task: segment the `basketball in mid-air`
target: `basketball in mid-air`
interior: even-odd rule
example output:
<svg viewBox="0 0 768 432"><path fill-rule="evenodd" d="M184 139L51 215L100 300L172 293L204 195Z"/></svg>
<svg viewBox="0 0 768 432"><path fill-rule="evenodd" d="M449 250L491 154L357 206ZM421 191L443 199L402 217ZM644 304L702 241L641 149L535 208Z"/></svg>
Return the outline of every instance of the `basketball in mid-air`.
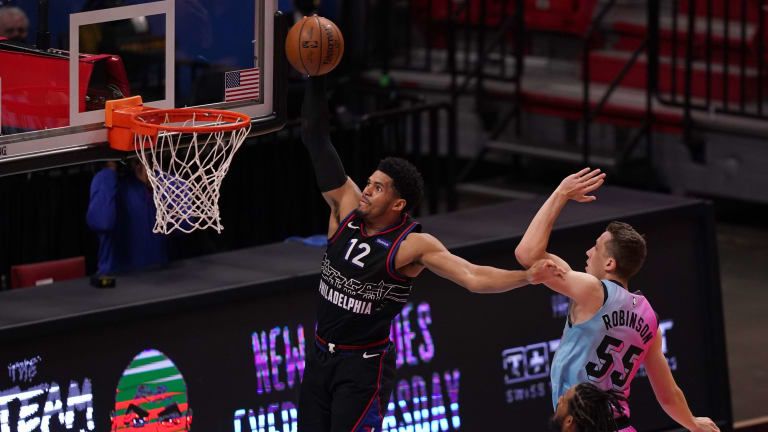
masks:
<svg viewBox="0 0 768 432"><path fill-rule="evenodd" d="M331 71L340 63L344 50L344 39L338 27L331 21L316 15L304 17L289 30L286 40L285 47L287 59L294 68L304 75L313 76L323 75Z"/></svg>

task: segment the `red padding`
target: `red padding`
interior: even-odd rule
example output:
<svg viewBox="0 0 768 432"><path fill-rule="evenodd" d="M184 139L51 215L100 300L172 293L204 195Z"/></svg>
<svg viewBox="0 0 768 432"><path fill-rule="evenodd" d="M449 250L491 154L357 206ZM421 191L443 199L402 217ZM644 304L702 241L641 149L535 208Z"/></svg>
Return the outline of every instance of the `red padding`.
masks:
<svg viewBox="0 0 768 432"><path fill-rule="evenodd" d="M35 286L41 282L46 283L49 279L54 282L85 277L85 258L82 256L78 257L14 266L11 267L11 288L19 288Z"/></svg>

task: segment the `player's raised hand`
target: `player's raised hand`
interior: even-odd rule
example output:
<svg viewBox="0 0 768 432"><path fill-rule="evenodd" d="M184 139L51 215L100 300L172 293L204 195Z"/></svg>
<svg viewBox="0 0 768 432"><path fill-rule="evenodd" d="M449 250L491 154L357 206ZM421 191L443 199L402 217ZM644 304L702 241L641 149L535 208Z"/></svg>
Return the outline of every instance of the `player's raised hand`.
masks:
<svg viewBox="0 0 768 432"><path fill-rule="evenodd" d="M708 417L696 417L694 420L696 427L692 432L719 432L720 430L716 424Z"/></svg>
<svg viewBox="0 0 768 432"><path fill-rule="evenodd" d="M551 259L542 259L535 262L526 272L527 279L530 284L542 284L554 279L564 279L566 270L559 266Z"/></svg>
<svg viewBox="0 0 768 432"><path fill-rule="evenodd" d="M588 194L599 188L604 182L606 175L599 169L584 168L580 171L566 177L557 188L556 192L570 200L581 202L590 202L598 199L593 195Z"/></svg>

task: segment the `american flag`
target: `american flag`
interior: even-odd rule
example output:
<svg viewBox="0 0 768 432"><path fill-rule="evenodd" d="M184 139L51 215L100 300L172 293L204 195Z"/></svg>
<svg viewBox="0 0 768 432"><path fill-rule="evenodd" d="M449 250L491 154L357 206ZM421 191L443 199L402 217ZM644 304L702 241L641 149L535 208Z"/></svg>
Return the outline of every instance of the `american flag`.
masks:
<svg viewBox="0 0 768 432"><path fill-rule="evenodd" d="M224 102L230 102L251 99L258 99L260 92L260 75L259 68L247 69L225 72L225 95Z"/></svg>

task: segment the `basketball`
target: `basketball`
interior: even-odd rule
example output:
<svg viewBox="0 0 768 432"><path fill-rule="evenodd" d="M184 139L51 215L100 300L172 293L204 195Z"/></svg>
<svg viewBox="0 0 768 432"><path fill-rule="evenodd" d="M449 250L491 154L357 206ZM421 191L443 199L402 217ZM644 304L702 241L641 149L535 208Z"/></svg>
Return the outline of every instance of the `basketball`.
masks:
<svg viewBox="0 0 768 432"><path fill-rule="evenodd" d="M344 39L338 27L331 21L316 15L305 17L293 25L288 33L285 45L286 55L291 65L300 73L311 76L323 75L331 71L340 63L344 50Z"/></svg>

